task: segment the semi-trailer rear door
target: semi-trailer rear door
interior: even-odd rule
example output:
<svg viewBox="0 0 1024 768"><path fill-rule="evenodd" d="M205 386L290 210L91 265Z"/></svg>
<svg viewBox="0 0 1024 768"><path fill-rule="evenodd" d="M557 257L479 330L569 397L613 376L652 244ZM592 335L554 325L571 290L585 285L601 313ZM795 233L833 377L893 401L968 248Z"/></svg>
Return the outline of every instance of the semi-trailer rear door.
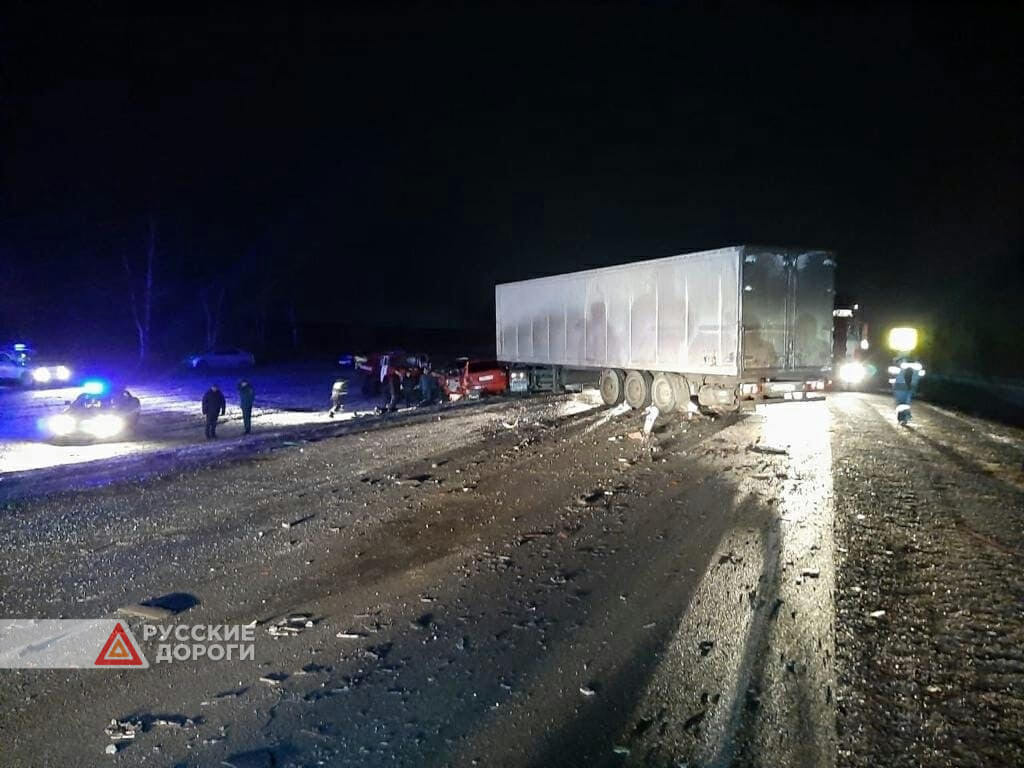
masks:
<svg viewBox="0 0 1024 768"><path fill-rule="evenodd" d="M818 370L831 365L832 315L835 261L830 253L822 251L803 251L746 247L743 253L743 269L741 310L743 333L743 371L769 376L795 371Z"/></svg>

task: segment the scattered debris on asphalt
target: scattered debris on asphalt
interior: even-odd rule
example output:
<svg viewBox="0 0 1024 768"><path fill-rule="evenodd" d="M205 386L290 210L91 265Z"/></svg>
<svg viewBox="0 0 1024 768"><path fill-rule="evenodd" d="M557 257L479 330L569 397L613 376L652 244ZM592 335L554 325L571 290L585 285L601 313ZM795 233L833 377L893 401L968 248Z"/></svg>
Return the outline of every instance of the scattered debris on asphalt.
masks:
<svg viewBox="0 0 1024 768"><path fill-rule="evenodd" d="M174 612L163 607L139 604L133 604L117 608L118 613L128 616L138 617L153 621L160 621L165 620L173 616Z"/></svg>
<svg viewBox="0 0 1024 768"><path fill-rule="evenodd" d="M104 732L113 742L121 742L135 740L137 733L143 729L143 725L142 721L136 718L126 718L121 720L115 719L111 720L109 725L105 727Z"/></svg>
<svg viewBox="0 0 1024 768"><path fill-rule="evenodd" d="M755 443L748 446L748 451L756 453L772 455L788 455L789 451L785 448L758 443Z"/></svg>
<svg viewBox="0 0 1024 768"><path fill-rule="evenodd" d="M312 628L315 624L311 614L307 613L294 613L287 616L271 625L267 629L268 633L273 637L285 637L296 636L308 628Z"/></svg>

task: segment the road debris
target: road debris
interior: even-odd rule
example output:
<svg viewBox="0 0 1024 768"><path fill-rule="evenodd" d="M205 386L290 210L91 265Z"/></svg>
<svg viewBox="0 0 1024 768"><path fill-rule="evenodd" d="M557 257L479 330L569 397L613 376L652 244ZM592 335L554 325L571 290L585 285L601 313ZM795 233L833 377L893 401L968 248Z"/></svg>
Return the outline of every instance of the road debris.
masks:
<svg viewBox="0 0 1024 768"><path fill-rule="evenodd" d="M886 610L876 610L869 613L869 617L875 619L884 617L886 614Z"/></svg>
<svg viewBox="0 0 1024 768"><path fill-rule="evenodd" d="M653 405L646 407L643 413L644 417L643 432L645 436L649 436L652 432L656 422L660 414L660 409Z"/></svg>
<svg viewBox="0 0 1024 768"><path fill-rule="evenodd" d="M288 679L289 675L285 673L269 673L260 677L259 681L275 686L280 684L284 681Z"/></svg>
<svg viewBox="0 0 1024 768"><path fill-rule="evenodd" d="M772 455L788 455L790 451L786 448L757 443L749 445L747 450L756 453Z"/></svg>
<svg viewBox="0 0 1024 768"><path fill-rule="evenodd" d="M589 698L597 695L597 691L593 688L588 686L583 686L579 688L579 692L585 697Z"/></svg>
<svg viewBox="0 0 1024 768"><path fill-rule="evenodd" d="M135 740L137 733L143 730L143 725L142 721L136 718L126 718L121 720L115 719L111 720L109 725L105 727L104 732L113 742L121 742Z"/></svg>
<svg viewBox="0 0 1024 768"><path fill-rule="evenodd" d="M138 617L153 621L163 621L173 616L174 612L166 608L157 606L145 605L140 603L119 607L116 612L127 616Z"/></svg>
<svg viewBox="0 0 1024 768"><path fill-rule="evenodd" d="M308 628L312 628L315 624L311 614L307 613L294 613L284 617L267 628L268 633L273 637L285 637L296 636Z"/></svg>
<svg viewBox="0 0 1024 768"><path fill-rule="evenodd" d="M595 504L604 499L608 492L600 488L598 488L588 494L582 494L577 499L577 503L584 506Z"/></svg>

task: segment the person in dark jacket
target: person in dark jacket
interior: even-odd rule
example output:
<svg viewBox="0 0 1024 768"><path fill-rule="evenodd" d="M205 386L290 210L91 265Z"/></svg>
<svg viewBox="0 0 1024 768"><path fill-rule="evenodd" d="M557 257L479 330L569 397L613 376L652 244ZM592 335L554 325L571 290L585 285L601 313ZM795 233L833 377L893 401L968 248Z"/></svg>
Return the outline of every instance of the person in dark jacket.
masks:
<svg viewBox="0 0 1024 768"><path fill-rule="evenodd" d="M244 379L239 382L238 386L239 398L243 421L244 434L250 434L251 430L251 424L252 410L254 402L254 388L248 380Z"/></svg>
<svg viewBox="0 0 1024 768"><path fill-rule="evenodd" d="M385 375L384 383L386 400L383 409L384 413L397 411L402 393L402 380L400 376L397 372L390 370Z"/></svg>
<svg viewBox="0 0 1024 768"><path fill-rule="evenodd" d="M202 399L202 412L206 419L205 434L207 439L216 439L216 429L218 418L226 413L226 402L223 394L215 384L207 390Z"/></svg>

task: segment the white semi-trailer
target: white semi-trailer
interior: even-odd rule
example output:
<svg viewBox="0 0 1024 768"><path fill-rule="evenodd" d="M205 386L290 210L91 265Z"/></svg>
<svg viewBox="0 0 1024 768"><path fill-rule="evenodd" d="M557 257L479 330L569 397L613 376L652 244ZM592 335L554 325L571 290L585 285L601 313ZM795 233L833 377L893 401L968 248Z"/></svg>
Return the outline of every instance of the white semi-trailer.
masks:
<svg viewBox="0 0 1024 768"><path fill-rule="evenodd" d="M495 291L497 357L512 367L511 389L522 390L542 385L556 389L587 371L609 406L624 401L639 409L652 402L665 414L694 399L706 407L729 411L749 402L775 397L806 397L824 390L831 367L835 258L828 251L754 246L736 246L498 285Z"/></svg>

